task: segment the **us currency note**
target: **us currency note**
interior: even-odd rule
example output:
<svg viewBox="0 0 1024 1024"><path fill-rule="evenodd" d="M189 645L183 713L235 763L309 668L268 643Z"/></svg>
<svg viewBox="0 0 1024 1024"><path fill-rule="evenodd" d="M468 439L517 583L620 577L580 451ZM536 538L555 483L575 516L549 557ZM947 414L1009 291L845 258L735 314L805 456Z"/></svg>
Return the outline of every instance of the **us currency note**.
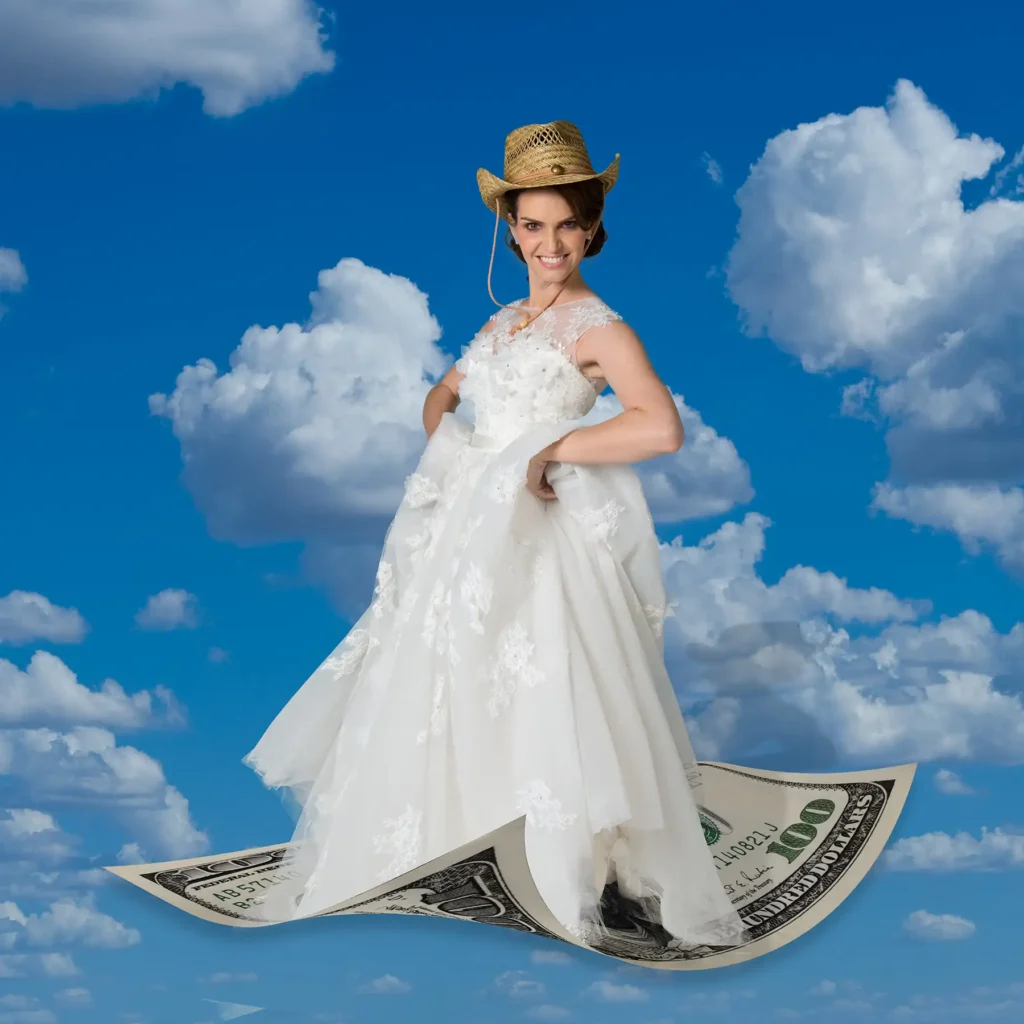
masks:
<svg viewBox="0 0 1024 1024"><path fill-rule="evenodd" d="M915 764L851 773L803 774L764 771L713 762L701 762L704 801L699 810L705 838L726 891L749 931L738 945L683 947L612 883L606 888L601 908L609 933L589 943L566 931L545 906L530 875L525 846L525 818L520 817L485 836L318 915L331 916L372 913L418 915L484 923L581 946L631 964L669 970L707 969L746 961L789 943L825 918L853 891L882 851L902 809L916 768ZM261 899L270 888L291 876L289 845L279 844L218 856L151 864L108 867L109 871L182 910L211 922L240 927L259 927L274 923L260 918Z"/></svg>

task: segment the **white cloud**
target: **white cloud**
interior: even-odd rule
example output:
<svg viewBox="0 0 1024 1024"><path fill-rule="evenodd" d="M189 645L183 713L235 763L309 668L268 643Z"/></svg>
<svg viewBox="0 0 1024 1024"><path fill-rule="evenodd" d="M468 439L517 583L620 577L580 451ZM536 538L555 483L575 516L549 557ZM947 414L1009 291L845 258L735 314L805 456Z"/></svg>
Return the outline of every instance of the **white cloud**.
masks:
<svg viewBox="0 0 1024 1024"><path fill-rule="evenodd" d="M873 490L871 508L916 525L955 531L966 551L977 555L986 544L994 547L1007 565L1017 569L1024 569L1024 489L988 483L915 485L896 487L886 483L878 483Z"/></svg>
<svg viewBox="0 0 1024 1024"><path fill-rule="evenodd" d="M385 274L352 258L319 275L319 289L311 295L313 312L308 324L249 329L231 358L231 369L221 375L207 358L181 371L173 394L150 396L151 411L169 419L182 446L185 482L207 518L214 536L245 543L297 539L351 540L380 535L401 500L405 476L412 471L425 442L421 420L422 402L431 385L423 375L441 375L448 360L435 345L441 330L428 309L426 296L405 278Z"/></svg>
<svg viewBox="0 0 1024 1024"><path fill-rule="evenodd" d="M229 0L8 0L0 8L0 104L25 101L41 107L65 108L100 102L117 102L156 95L161 90L182 82L202 90L206 112L229 117L266 99L288 93L308 74L331 71L335 58L324 46L321 11L308 0L263 0L243 5Z"/></svg>
<svg viewBox="0 0 1024 1024"><path fill-rule="evenodd" d="M720 164L705 151L702 155L702 163L709 178L717 185L723 184L723 172Z"/></svg>
<svg viewBox="0 0 1024 1024"><path fill-rule="evenodd" d="M75 976L80 972L69 954L52 952L41 954L39 958L42 969L45 974L52 977Z"/></svg>
<svg viewBox="0 0 1024 1024"><path fill-rule="evenodd" d="M569 1009L553 1004L542 1004L531 1007L525 1011L524 1016L534 1020L547 1021L559 1021L571 1016Z"/></svg>
<svg viewBox="0 0 1024 1024"><path fill-rule="evenodd" d="M68 609L53 605L47 598L40 594L16 590L0 599L0 643L23 644L36 640L45 640L55 643L77 643L83 640L88 630L86 622L76 609Z"/></svg>
<svg viewBox="0 0 1024 1024"><path fill-rule="evenodd" d="M585 991L606 1002L622 1003L647 1001L649 997L648 992L636 986L629 984L617 984L606 979L601 979L591 984Z"/></svg>
<svg viewBox="0 0 1024 1024"><path fill-rule="evenodd" d="M0 776L6 775L16 782L25 802L43 806L66 805L86 806L112 814L148 848L171 857L195 855L206 850L208 841L205 834L197 830L190 818L187 800L166 781L160 763L136 748L118 745L113 733L101 728L80 726L63 733L44 728L0 731Z"/></svg>
<svg viewBox="0 0 1024 1024"><path fill-rule="evenodd" d="M57 1024L58 1019L52 1010L42 1008L24 1009L9 1011L0 1010L0 1024Z"/></svg>
<svg viewBox="0 0 1024 1024"><path fill-rule="evenodd" d="M67 899L53 904L41 914L23 914L15 904L0 904L0 919L5 917L19 926L18 937L23 936L28 945L46 947L68 944L79 944L92 948L117 949L135 945L142 939L139 932L126 926L95 908L90 898L86 897L78 904Z"/></svg>
<svg viewBox="0 0 1024 1024"><path fill-rule="evenodd" d="M47 652L35 652L24 672L5 659L0 659L0 726L7 727L45 723L49 725L100 725L126 729L134 729L154 725L177 725L183 723L183 711L169 690L162 686L128 695L116 681L107 678L98 690L91 690L80 683L74 673L62 660Z"/></svg>
<svg viewBox="0 0 1024 1024"><path fill-rule="evenodd" d="M493 984L496 989L503 994L514 998L527 997L540 997L546 992L543 984L528 977L525 971L519 970L508 970L496 977Z"/></svg>
<svg viewBox="0 0 1024 1024"><path fill-rule="evenodd" d="M0 247L0 291L13 292L20 291L28 281L27 274L18 252L12 249Z"/></svg>
<svg viewBox="0 0 1024 1024"><path fill-rule="evenodd" d="M974 923L964 918L955 915L945 914L936 915L924 910L919 910L911 913L904 921L904 930L914 938L936 941L954 941L966 939L974 935L976 928Z"/></svg>
<svg viewBox="0 0 1024 1024"><path fill-rule="evenodd" d="M565 951L555 949L555 950L538 949L531 951L530 959L534 965L557 965L562 966L571 965L574 961L572 957Z"/></svg>
<svg viewBox="0 0 1024 1024"><path fill-rule="evenodd" d="M89 990L81 987L75 987L62 990L54 994L54 1000L62 1005L71 1007L84 1006L89 1005L92 1000L91 994Z"/></svg>
<svg viewBox="0 0 1024 1024"><path fill-rule="evenodd" d="M168 588L148 598L146 605L135 615L135 622L140 628L151 630L172 630L178 628L194 628L197 624L198 602L196 596L182 589Z"/></svg>
<svg viewBox="0 0 1024 1024"><path fill-rule="evenodd" d="M218 1014L218 1019L222 1021L231 1020L261 1012L265 1009L258 1006L221 1001L210 999L206 999L205 1001L214 1005Z"/></svg>
<svg viewBox="0 0 1024 1024"><path fill-rule="evenodd" d="M815 995L829 996L835 994L837 990L837 983L831 980L824 979L810 990L810 994Z"/></svg>
<svg viewBox="0 0 1024 1024"><path fill-rule="evenodd" d="M391 974L385 974L367 983L359 988L360 992L366 994L403 994L409 992L413 986Z"/></svg>
<svg viewBox="0 0 1024 1024"><path fill-rule="evenodd" d="M1000 828L982 828L980 839L966 832L959 832L954 835L939 831L901 839L892 844L883 855L882 863L891 870L944 872L953 871L993 871L1024 867L1024 832L1007 832Z"/></svg>
<svg viewBox="0 0 1024 1024"><path fill-rule="evenodd" d="M740 523L727 523L692 547L679 538L661 548L666 591L676 606L665 627L666 657L672 677L686 687L680 695L689 712L692 737L701 757L748 762L755 755L763 765L794 768L796 757L805 770L826 770L839 762L879 763L890 760L977 759L1016 763L1024 762L1024 674L1021 667L1024 624L1000 635L988 618L973 610L935 621L917 621L930 609L927 602L903 599L878 588L857 588L832 574L805 566L792 567L774 584L765 584L756 571L765 547L766 518L750 512Z"/></svg>
<svg viewBox="0 0 1024 1024"><path fill-rule="evenodd" d="M37 810L23 808L0 809L0 848L3 860L23 859L31 861L41 866L51 867L68 859L73 853L75 840L62 831L51 815Z"/></svg>
<svg viewBox="0 0 1024 1024"><path fill-rule="evenodd" d="M1006 152L994 141L964 134L910 82L900 81L885 108L862 107L849 114L831 114L772 138L737 195L741 210L738 237L729 261L728 286L752 333L763 332L812 372L855 367L869 375L843 391L844 412L886 422L892 478L877 487L872 508L914 523L955 532L970 551L990 546L1011 567L1024 570L1024 498L1018 486L1024 478L1024 291L1017 286L1024 268L1024 200L996 196L965 207L962 184L986 177ZM1018 159L996 174L995 192Z"/></svg>
<svg viewBox="0 0 1024 1024"><path fill-rule="evenodd" d="M934 780L937 789L947 795L971 795L975 792L973 788L966 784L958 774L948 769L939 769L935 774Z"/></svg>

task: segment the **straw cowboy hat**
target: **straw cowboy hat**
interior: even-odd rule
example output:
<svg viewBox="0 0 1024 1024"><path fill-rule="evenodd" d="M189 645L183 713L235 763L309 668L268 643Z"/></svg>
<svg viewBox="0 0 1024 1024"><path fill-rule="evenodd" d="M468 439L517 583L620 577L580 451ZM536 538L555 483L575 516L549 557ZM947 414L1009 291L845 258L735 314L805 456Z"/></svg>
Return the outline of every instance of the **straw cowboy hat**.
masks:
<svg viewBox="0 0 1024 1024"><path fill-rule="evenodd" d="M619 154L603 172L594 172L582 135L574 124L560 120L549 123L528 125L514 130L506 137L503 179L482 168L477 171L477 180L483 202L492 212L499 213L499 198L511 189L536 188L600 178L606 194L614 185L618 176Z"/></svg>

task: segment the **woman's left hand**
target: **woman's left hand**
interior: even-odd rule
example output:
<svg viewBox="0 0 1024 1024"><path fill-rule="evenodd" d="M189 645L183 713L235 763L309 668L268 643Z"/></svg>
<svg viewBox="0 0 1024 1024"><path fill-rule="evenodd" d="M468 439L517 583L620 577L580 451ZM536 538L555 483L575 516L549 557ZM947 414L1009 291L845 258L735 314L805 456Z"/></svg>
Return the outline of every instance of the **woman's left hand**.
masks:
<svg viewBox="0 0 1024 1024"><path fill-rule="evenodd" d="M539 498L546 500L552 500L557 498L555 491L546 478L545 471L547 463L551 461L551 445L532 457L527 467L526 484L529 491Z"/></svg>

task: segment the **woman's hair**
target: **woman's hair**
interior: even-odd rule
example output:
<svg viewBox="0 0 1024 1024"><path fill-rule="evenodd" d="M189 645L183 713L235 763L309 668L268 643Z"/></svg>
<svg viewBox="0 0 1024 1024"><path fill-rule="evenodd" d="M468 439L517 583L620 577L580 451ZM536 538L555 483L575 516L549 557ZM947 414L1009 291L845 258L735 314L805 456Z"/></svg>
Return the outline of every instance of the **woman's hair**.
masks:
<svg viewBox="0 0 1024 1024"><path fill-rule="evenodd" d="M577 182L547 186L561 195L569 205L578 223L585 230L591 227L603 212L605 191L602 182L597 178ZM501 199L504 212L511 215L514 219L518 219L518 198L526 189L509 190ZM602 221L595 236L584 254L584 258L596 255L601 249L608 236ZM510 227L506 232L505 243L522 262L526 261L519 246L515 241Z"/></svg>

